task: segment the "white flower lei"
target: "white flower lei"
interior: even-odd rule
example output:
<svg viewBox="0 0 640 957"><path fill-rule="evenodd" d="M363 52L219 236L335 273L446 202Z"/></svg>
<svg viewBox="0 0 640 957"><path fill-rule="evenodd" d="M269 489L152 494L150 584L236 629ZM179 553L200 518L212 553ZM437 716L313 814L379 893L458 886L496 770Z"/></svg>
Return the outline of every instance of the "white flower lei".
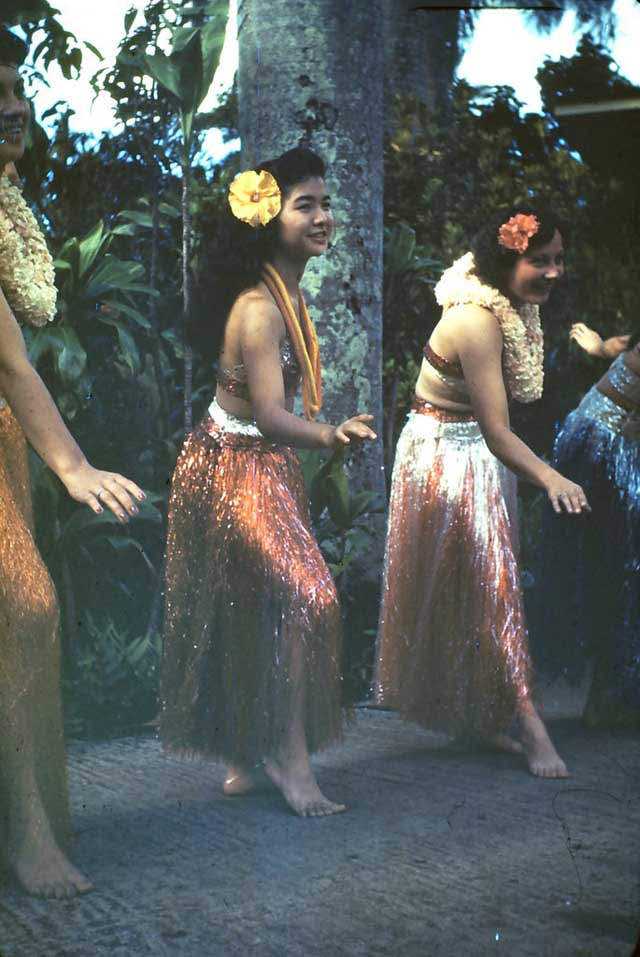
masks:
<svg viewBox="0 0 640 957"><path fill-rule="evenodd" d="M43 235L35 218L24 199L19 188L4 173L0 175L0 285L12 310L20 320L34 326L42 326L54 318L56 311L56 291L54 266Z"/></svg>
<svg viewBox="0 0 640 957"><path fill-rule="evenodd" d="M503 336L503 372L507 391L512 398L525 403L535 401L541 397L543 389L543 337L537 305L526 304L517 310L505 296L496 289L483 283L474 273L475 263L472 253L468 252L444 272L434 291L437 301L445 309L471 302L492 311L498 322Z"/></svg>

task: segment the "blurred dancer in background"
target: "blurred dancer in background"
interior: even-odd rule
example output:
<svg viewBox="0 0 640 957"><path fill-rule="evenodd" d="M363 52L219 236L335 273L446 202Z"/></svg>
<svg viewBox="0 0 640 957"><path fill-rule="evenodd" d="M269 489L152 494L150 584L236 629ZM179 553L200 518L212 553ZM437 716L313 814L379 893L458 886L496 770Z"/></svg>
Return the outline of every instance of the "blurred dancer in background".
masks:
<svg viewBox="0 0 640 957"><path fill-rule="evenodd" d="M592 675L583 719L591 727L639 729L640 725L640 331L604 340L582 322L573 325L570 335L588 354L614 362L562 424L554 445L553 465L584 487L594 512L585 523L558 522L554 516L546 516L536 606L536 650L550 676L562 673L573 682L582 678L586 664L591 663Z"/></svg>

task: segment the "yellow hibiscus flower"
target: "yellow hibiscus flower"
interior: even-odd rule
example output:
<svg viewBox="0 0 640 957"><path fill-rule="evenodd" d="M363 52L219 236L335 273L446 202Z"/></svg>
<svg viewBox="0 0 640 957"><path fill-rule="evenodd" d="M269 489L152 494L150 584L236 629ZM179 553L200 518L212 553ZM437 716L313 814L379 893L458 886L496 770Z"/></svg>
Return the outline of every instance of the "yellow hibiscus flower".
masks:
<svg viewBox="0 0 640 957"><path fill-rule="evenodd" d="M229 202L234 216L253 227L269 223L279 212L281 208L281 193L275 178L268 172L262 169L259 173L253 170L248 170L236 176L229 190Z"/></svg>

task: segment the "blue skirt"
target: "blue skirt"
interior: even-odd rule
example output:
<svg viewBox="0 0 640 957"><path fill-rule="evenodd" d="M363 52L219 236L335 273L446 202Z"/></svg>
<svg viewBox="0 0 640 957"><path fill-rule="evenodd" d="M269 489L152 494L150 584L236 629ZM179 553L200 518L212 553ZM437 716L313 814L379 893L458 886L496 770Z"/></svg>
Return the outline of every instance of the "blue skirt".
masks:
<svg viewBox="0 0 640 957"><path fill-rule="evenodd" d="M624 718L624 725L640 721L640 440L623 429L628 413L594 387L565 421L555 441L552 465L562 474L583 486L593 512L579 516L553 513L550 507L545 515L541 553L532 618L532 652L544 672L553 677L562 674L576 684L583 676L588 662L593 664L593 681Z"/></svg>

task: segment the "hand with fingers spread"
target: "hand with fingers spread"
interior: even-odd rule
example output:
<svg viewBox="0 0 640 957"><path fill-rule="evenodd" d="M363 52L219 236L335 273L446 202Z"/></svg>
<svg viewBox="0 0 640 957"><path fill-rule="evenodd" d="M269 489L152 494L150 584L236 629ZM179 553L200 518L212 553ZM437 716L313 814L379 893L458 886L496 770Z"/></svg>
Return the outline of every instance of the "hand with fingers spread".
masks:
<svg viewBox="0 0 640 957"><path fill-rule="evenodd" d="M581 486L571 481L554 471L552 477L544 488L555 511L559 514L564 510L570 513L578 514L591 511L586 495Z"/></svg>
<svg viewBox="0 0 640 957"><path fill-rule="evenodd" d="M603 357L603 349L604 343L602 337L592 329L583 323L579 322L572 325L569 336L571 340L575 341L584 351L591 355L599 357Z"/></svg>
<svg viewBox="0 0 640 957"><path fill-rule="evenodd" d="M343 445L347 445L354 441L361 442L359 441L375 440L377 437L376 433L366 424L373 420L373 416L369 414L358 414L343 422L335 428L332 439L331 446L336 447Z"/></svg>
<svg viewBox="0 0 640 957"><path fill-rule="evenodd" d="M119 474L95 469L85 459L83 462L66 472L59 475L71 497L81 503L89 505L96 514L102 513L105 507L109 508L123 524L139 512L135 500L141 502L146 498L145 494L135 483Z"/></svg>
<svg viewBox="0 0 640 957"><path fill-rule="evenodd" d="M604 340L599 334L583 323L576 323L571 327L570 338L589 354L596 357L606 359L614 359L623 351L627 349L631 335L617 335Z"/></svg>

